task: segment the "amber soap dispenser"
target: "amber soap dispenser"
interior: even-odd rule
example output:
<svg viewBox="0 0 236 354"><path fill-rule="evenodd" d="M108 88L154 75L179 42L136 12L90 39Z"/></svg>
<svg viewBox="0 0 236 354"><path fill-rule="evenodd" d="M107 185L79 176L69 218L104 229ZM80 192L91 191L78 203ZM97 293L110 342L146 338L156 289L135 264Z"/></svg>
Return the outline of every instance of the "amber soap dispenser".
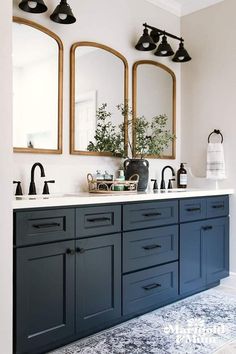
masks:
<svg viewBox="0 0 236 354"><path fill-rule="evenodd" d="M180 165L180 169L177 172L177 187L180 188L187 188L187 172L185 168L184 167L185 163L181 163Z"/></svg>

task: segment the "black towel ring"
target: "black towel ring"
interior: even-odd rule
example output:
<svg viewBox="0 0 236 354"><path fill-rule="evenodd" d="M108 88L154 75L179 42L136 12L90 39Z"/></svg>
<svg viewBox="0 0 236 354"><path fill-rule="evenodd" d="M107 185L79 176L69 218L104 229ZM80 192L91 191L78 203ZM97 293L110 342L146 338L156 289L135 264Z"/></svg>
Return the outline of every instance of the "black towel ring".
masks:
<svg viewBox="0 0 236 354"><path fill-rule="evenodd" d="M222 144L224 139L222 134L220 130L214 129L214 131L209 134L208 139L208 143L210 143L210 139L213 134L216 134L221 136L221 142Z"/></svg>

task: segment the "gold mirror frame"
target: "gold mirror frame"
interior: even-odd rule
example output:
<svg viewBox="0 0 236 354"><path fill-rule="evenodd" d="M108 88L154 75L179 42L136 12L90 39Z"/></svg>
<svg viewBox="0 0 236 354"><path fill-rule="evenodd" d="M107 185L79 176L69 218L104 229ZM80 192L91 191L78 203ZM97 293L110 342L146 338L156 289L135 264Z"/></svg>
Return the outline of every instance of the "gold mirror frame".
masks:
<svg viewBox="0 0 236 354"><path fill-rule="evenodd" d="M124 66L124 104L128 104L128 74L129 76L128 67L128 63L125 57L120 53L114 49L108 46L99 43L86 41L81 41L83 42L78 42L73 44L71 48L71 53L70 57L71 67L70 73L71 81L70 79L71 84L70 105L70 154L75 155L79 155L102 156L110 156L117 157L108 152L97 152L76 150L75 147L75 53L77 48L87 46L99 48L104 50L114 55L119 58L123 62ZM125 146L127 149L128 132L126 128L125 133ZM127 117L124 117L125 127L127 127Z"/></svg>
<svg viewBox="0 0 236 354"><path fill-rule="evenodd" d="M172 132L175 136L176 134L176 78L175 74L171 69L164 65L158 62L150 60L142 60L138 61L133 64L132 75L132 93L133 91L132 98L133 120L133 127L135 126L135 121L137 114L137 72L138 66L145 64L152 65L156 66L164 70L170 74L172 78L173 82L173 101L172 99L173 105L172 125L173 124ZM175 159L176 157L176 139L174 139L172 143L172 151L171 155L167 156L165 155L158 157L155 155L149 155L145 157L149 158L168 159ZM133 146L135 146L136 142L135 133L134 128L133 130Z"/></svg>
<svg viewBox="0 0 236 354"><path fill-rule="evenodd" d="M13 151L16 153L25 153L48 154L62 154L62 145L63 123L63 60L64 52L63 45L62 41L56 34L45 27L35 22L19 17L13 16L13 22L26 25L34 28L46 34L51 37L57 42L58 46L58 144L57 149L22 148L17 147L13 147Z"/></svg>

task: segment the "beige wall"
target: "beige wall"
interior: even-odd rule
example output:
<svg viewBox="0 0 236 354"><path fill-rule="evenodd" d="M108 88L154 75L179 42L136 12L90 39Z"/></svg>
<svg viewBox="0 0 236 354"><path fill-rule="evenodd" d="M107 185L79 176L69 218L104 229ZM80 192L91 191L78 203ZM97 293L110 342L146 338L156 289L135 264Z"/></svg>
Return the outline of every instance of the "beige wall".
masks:
<svg viewBox="0 0 236 354"><path fill-rule="evenodd" d="M0 62L0 93L1 91L0 100L0 164L1 168L0 177L0 260L0 346L0 352L4 354L9 354L12 352L11 347L12 340L11 336L12 330L12 216L11 203L12 199L11 195L12 187L12 140L11 135L12 121L11 102L12 98L11 67L11 16L12 8L10 0L1 2L0 21L0 37L1 49Z"/></svg>
<svg viewBox="0 0 236 354"><path fill-rule="evenodd" d="M176 161L152 160L150 164L150 178L158 177L163 165L170 163L177 168L179 164L180 138L180 65L172 62L169 58L157 58L151 53L138 51L133 48L142 32L142 25L145 21L156 26L178 35L180 32L180 19L176 16L171 14L144 0L85 0L70 0L70 4L78 19L77 23L69 26L56 24L49 19L49 15L58 2L58 0L51 0L46 2L50 10L47 13L38 15L33 15L20 11L17 6L19 0L14 0L14 6L13 10L14 14L23 17L36 21L57 33L63 41L65 51L64 74L64 133L63 137L64 149L63 156L14 154L14 178L18 178L23 181L24 190L27 194L29 184L30 170L32 164L38 160L44 164L47 178L52 179L56 178L56 184L50 187L52 192L75 192L86 186L86 178L87 172L94 171L98 168L102 170L106 169L112 171L120 167L120 159L115 159L104 157L98 158L89 156L71 156L69 153L69 85L70 81L69 72L69 57L71 45L75 42L85 40L99 42L112 47L122 53L127 59L129 63L130 75L129 79L130 83L130 93L129 97L131 103L131 71L133 63L137 60L146 59L158 60L173 69L177 77L177 157ZM36 172L38 190L42 191L42 182ZM174 40L172 48L176 48L176 44Z"/></svg>
<svg viewBox="0 0 236 354"><path fill-rule="evenodd" d="M235 16L236 10L236 0L226 0L221 3L182 18L181 22L182 28L182 34L185 39L186 45L193 58L192 61L182 66L182 111L181 134L181 159L187 161L192 168L195 175L200 176L205 176L206 156L206 145L208 134L215 128L220 129L224 136L225 142L224 144L228 179L220 184L220 186L228 186L236 189L236 165L235 161L236 141L236 46L235 42L236 32ZM231 271L236 272L236 195L231 198Z"/></svg>

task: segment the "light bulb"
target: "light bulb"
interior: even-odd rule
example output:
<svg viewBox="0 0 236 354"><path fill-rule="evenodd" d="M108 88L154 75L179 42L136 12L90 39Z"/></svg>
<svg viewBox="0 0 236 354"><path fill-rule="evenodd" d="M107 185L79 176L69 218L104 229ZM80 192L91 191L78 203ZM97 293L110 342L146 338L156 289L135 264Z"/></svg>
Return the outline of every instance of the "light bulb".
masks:
<svg viewBox="0 0 236 354"><path fill-rule="evenodd" d="M145 48L148 48L150 44L148 42L144 42L143 44L142 42L142 46Z"/></svg>
<svg viewBox="0 0 236 354"><path fill-rule="evenodd" d="M61 20L66 20L68 15L63 13L59 13L58 15Z"/></svg>
<svg viewBox="0 0 236 354"><path fill-rule="evenodd" d="M37 2L33 1L28 1L28 6L32 9L36 8L37 6Z"/></svg>
<svg viewBox="0 0 236 354"><path fill-rule="evenodd" d="M184 56L181 56L177 58L182 61L182 59L183 61L185 57Z"/></svg>
<svg viewBox="0 0 236 354"><path fill-rule="evenodd" d="M166 53L167 55L167 51L161 51L161 54L165 55Z"/></svg>

